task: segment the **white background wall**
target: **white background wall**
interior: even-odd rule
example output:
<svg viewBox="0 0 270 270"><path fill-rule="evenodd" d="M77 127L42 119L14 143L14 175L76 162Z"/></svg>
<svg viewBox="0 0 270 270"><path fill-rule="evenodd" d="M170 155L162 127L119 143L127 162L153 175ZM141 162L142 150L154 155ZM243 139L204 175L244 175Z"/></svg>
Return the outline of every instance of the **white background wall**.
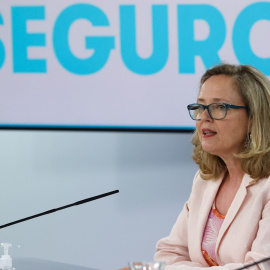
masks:
<svg viewBox="0 0 270 270"><path fill-rule="evenodd" d="M192 146L190 142L191 134L175 133L89 132L10 131L0 130L0 177L1 181L0 212L0 225L86 198L117 189L120 193L96 201L22 223L0 230L0 241L22 245L20 249L14 247L10 250L13 257L38 258L100 269L115 269L126 265L129 260L152 260L157 240L169 233L189 194L194 174L197 169L191 158Z"/></svg>

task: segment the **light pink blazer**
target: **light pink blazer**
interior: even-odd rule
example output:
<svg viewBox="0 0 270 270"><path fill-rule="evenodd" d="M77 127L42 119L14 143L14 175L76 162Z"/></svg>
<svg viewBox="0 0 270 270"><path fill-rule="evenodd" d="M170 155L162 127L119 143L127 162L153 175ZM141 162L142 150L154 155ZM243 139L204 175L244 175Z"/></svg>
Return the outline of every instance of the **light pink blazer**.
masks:
<svg viewBox="0 0 270 270"><path fill-rule="evenodd" d="M213 266L210 270L221 269L236 269L254 261L270 256L270 178L261 179L256 184L249 184L252 180L248 175L244 175L241 185L227 213L219 233L216 246L217 262L220 266ZM158 261L165 261L166 265L165 270L199 270L209 266L204 259L201 252L201 245L204 229L208 218L209 212L212 206L223 177L214 182L210 180L206 181L201 178L198 171L195 176L191 194L189 199L178 218L169 236L160 240L157 244L157 251L154 258ZM270 270L270 260L266 263L260 264L260 268L254 267L248 269L259 269Z"/></svg>

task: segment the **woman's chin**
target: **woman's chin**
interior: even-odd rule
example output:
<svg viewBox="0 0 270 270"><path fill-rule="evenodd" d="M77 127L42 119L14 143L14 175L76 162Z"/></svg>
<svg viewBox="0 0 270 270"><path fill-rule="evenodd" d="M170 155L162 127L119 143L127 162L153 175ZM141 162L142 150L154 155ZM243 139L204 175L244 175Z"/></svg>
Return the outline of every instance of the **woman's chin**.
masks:
<svg viewBox="0 0 270 270"><path fill-rule="evenodd" d="M217 155L217 149L216 148L212 146L202 145L202 149L206 152L213 155Z"/></svg>

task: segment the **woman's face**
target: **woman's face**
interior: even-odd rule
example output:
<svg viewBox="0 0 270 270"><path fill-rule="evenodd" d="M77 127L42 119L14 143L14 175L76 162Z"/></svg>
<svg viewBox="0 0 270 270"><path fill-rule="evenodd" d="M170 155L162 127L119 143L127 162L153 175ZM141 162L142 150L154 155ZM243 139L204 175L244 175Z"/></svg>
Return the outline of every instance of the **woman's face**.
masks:
<svg viewBox="0 0 270 270"><path fill-rule="evenodd" d="M201 120L196 122L196 128L203 150L214 155L221 157L226 162L227 159L233 158L233 154L238 153L241 149L244 142L245 142L248 131L248 126L249 122L246 109L232 109L228 108L227 116L221 120L213 120L206 109L201 116ZM208 105L215 102L227 103L234 105L245 106L245 105L231 77L224 75L215 75L206 80L204 84L202 85L197 102L204 105Z"/></svg>

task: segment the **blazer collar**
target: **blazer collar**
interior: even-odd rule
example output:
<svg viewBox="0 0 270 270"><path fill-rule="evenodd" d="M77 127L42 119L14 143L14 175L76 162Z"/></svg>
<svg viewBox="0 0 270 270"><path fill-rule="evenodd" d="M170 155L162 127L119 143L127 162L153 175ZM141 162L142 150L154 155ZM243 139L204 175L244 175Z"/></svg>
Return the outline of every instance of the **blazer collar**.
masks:
<svg viewBox="0 0 270 270"><path fill-rule="evenodd" d="M249 175L245 174L243 178L240 186L236 194L228 211L219 232L216 244L216 250L218 250L221 240L232 222L237 214L241 206L242 205L247 194L247 187L251 185L251 181L253 180Z"/></svg>
<svg viewBox="0 0 270 270"><path fill-rule="evenodd" d="M206 224L208 219L209 213L212 208L214 201L220 185L222 182L224 175L224 173L220 178L214 181L212 180L207 180L207 183L208 187L206 187L204 194L204 195L201 206L200 207L200 214L199 212L200 217L198 219L198 227L203 229L200 230L200 235L199 239L202 240L203 235Z"/></svg>
<svg viewBox="0 0 270 270"><path fill-rule="evenodd" d="M203 235L207 221L215 199L217 193L220 185L221 184L224 177L223 173L220 178L216 180L204 180L206 185L204 192L203 198L199 207L197 214L198 225L197 226L198 230L195 233L197 234L196 241L198 241L195 246L199 248L197 254L199 254L198 259L203 265L206 263L204 258L201 252L201 247Z"/></svg>

